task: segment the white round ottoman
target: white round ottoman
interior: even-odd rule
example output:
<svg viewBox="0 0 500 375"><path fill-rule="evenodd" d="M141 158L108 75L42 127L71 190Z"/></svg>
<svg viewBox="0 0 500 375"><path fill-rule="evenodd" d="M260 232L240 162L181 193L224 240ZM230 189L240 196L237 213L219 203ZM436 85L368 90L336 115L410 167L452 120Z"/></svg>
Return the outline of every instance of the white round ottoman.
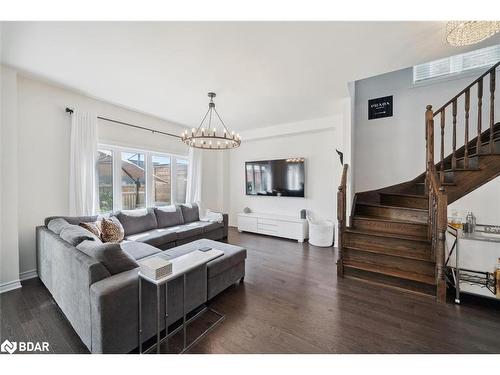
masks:
<svg viewBox="0 0 500 375"><path fill-rule="evenodd" d="M318 220L308 219L309 227L309 244L320 247L329 247L333 245L334 229L334 223L329 220Z"/></svg>

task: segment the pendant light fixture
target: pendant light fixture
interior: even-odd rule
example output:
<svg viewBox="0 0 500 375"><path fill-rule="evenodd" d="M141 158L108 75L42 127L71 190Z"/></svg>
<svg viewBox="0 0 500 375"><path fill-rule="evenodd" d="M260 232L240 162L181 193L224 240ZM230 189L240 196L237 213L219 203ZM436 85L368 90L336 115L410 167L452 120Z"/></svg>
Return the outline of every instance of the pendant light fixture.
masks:
<svg viewBox="0 0 500 375"><path fill-rule="evenodd" d="M453 46L466 46L478 43L492 36L500 31L500 21L451 21L447 23L447 42Z"/></svg>
<svg viewBox="0 0 500 375"><path fill-rule="evenodd" d="M240 146L241 140L239 134L235 134L234 131L230 132L224 123L216 109L213 99L217 96L214 92L209 92L208 97L210 98L209 107L200 124L197 129L194 128L190 131L186 130L181 135L182 141L191 147L212 150L226 150L235 148ZM218 129L212 122L212 117L216 117L222 126Z"/></svg>

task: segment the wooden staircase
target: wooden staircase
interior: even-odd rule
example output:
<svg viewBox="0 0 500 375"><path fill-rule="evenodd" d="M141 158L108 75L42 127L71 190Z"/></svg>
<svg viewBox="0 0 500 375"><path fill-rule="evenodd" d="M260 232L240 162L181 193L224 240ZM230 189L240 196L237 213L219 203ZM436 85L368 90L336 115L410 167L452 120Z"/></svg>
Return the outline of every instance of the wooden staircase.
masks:
<svg viewBox="0 0 500 375"><path fill-rule="evenodd" d="M436 297L441 302L446 301L446 285L444 277L445 238L447 224L447 205L451 203L500 175L500 123L495 123L495 99L496 73L499 62L436 111L432 111L432 106L428 106L425 115L426 157L425 172L410 181L371 191L356 193L349 218L346 212L347 164L344 168L338 196L339 255L337 266L339 276L351 277L382 285ZM474 130L470 130L471 92L476 95ZM464 129L463 146L457 149L457 116ZM488 107L483 114L483 83L486 79L489 83ZM439 136L439 143L435 146L434 135L436 129ZM446 129L450 129L451 139L445 139ZM463 105L463 118L459 113L458 107ZM439 156L439 162L435 163L435 154ZM434 121L437 116L439 121L436 127ZM483 130L483 122L489 125ZM446 158L444 152L450 152Z"/></svg>

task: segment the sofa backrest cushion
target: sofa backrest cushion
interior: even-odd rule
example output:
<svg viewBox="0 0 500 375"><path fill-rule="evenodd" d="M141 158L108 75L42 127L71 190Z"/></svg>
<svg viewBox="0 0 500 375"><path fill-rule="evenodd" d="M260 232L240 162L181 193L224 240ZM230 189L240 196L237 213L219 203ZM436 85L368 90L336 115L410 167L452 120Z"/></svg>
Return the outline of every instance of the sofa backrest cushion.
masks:
<svg viewBox="0 0 500 375"><path fill-rule="evenodd" d="M77 225L69 224L62 229L60 233L60 237L72 245L75 246L79 245L82 241L89 240L94 241L98 243L103 243L96 236L86 229Z"/></svg>
<svg viewBox="0 0 500 375"><path fill-rule="evenodd" d="M96 215L94 216L52 216L45 218L44 222L45 226L48 226L48 223L52 220L57 218L61 218L65 220L70 224L77 225L81 222L94 222L98 220L98 216Z"/></svg>
<svg viewBox="0 0 500 375"><path fill-rule="evenodd" d="M181 207L182 213L184 220L185 223L190 223L195 221L199 221L199 209L198 204L194 203L192 204L182 204Z"/></svg>
<svg viewBox="0 0 500 375"><path fill-rule="evenodd" d="M48 229L55 233L59 235L63 229L67 226L72 225L65 220L66 219L60 218L55 218L51 220L50 220L47 225Z"/></svg>
<svg viewBox="0 0 500 375"><path fill-rule="evenodd" d="M122 249L120 243L106 243L98 245L94 245L91 241L84 241L76 248L79 250L102 263L110 273L112 275L127 271L138 267L138 264L135 259Z"/></svg>
<svg viewBox="0 0 500 375"><path fill-rule="evenodd" d="M158 228L164 228L184 224L184 220L181 207L177 206L166 206L164 207L157 207L153 209L155 213L158 225Z"/></svg>
<svg viewBox="0 0 500 375"><path fill-rule="evenodd" d="M125 236L132 235L138 233L144 232L149 230L158 228L156 217L154 212L152 208L146 208L148 209L128 210L124 210L119 212L115 215L118 219L124 228Z"/></svg>

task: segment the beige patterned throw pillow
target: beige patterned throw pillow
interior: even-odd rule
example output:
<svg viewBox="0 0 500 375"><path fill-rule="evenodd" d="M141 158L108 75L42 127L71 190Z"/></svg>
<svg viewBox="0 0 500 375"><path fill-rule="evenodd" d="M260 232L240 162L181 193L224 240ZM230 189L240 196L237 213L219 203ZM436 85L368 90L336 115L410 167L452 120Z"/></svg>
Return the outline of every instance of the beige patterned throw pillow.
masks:
<svg viewBox="0 0 500 375"><path fill-rule="evenodd" d="M124 228L116 217L111 217L109 218L103 218L101 225L101 237L103 242L121 242L124 238Z"/></svg>
<svg viewBox="0 0 500 375"><path fill-rule="evenodd" d="M97 221L95 222L80 222L79 225L80 226L88 230L93 233L93 234L99 238L101 238L101 231L102 233L101 225L101 221Z"/></svg>

